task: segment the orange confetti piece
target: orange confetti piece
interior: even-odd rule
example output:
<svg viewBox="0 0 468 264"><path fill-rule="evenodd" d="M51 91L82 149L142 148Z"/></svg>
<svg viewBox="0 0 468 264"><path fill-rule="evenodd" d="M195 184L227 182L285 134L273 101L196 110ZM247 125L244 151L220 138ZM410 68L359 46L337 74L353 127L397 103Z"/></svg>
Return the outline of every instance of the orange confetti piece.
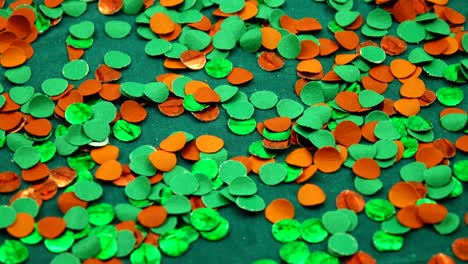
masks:
<svg viewBox="0 0 468 264"><path fill-rule="evenodd" d="M238 67L234 67L231 72L227 77L228 82L234 85L241 85L246 83L250 81L254 78L253 74L248 70L243 68Z"/></svg>
<svg viewBox="0 0 468 264"><path fill-rule="evenodd" d="M265 215L266 219L272 223L275 223L281 220L286 219L293 219L295 215L295 209L292 203L288 200L283 198L273 200L266 208L265 211Z"/></svg>
<svg viewBox="0 0 468 264"><path fill-rule="evenodd" d="M222 149L224 145L224 141L220 138L216 136L210 135L200 135L195 141L196 146L201 152L208 153L213 153L217 152Z"/></svg>
<svg viewBox="0 0 468 264"><path fill-rule="evenodd" d="M298 190L297 194L297 198L300 204L304 206L313 206L320 205L324 203L326 199L326 195L322 189L318 186L314 184L305 184Z"/></svg>
<svg viewBox="0 0 468 264"><path fill-rule="evenodd" d="M156 151L150 154L148 158L152 165L157 169L161 171L166 172L171 170L176 166L177 162L177 158L175 154L174 153L163 150L156 150Z"/></svg>
<svg viewBox="0 0 468 264"><path fill-rule="evenodd" d="M151 17L150 22L150 27L153 32L157 34L167 34L173 32L175 29L175 24L169 16L161 12L157 12Z"/></svg>
<svg viewBox="0 0 468 264"><path fill-rule="evenodd" d="M374 160L370 158L360 158L353 164L352 169L355 174L365 179L377 179L380 175L381 171L378 163Z"/></svg>
<svg viewBox="0 0 468 264"><path fill-rule="evenodd" d="M321 172L328 173L330 173L338 171L341 166L343 162L342 158L340 153L336 148L327 146L328 147L319 148L321 149L317 150L314 156L314 163L318 168Z"/></svg>

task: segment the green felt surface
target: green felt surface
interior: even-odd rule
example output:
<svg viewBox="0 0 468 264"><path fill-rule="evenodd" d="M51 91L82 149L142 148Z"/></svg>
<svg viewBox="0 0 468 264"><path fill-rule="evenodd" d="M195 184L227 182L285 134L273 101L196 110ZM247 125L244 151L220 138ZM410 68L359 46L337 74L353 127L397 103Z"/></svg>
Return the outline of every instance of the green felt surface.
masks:
<svg viewBox="0 0 468 264"><path fill-rule="evenodd" d="M155 76L168 71L163 67L161 58L151 58L145 55L144 50L147 41L142 39L136 34L135 17L122 14L111 16L104 16L99 13L95 2L89 4L87 13L79 18L64 17L60 23L43 35L33 45L36 54L26 64L33 69L32 79L26 84L33 85L39 92L42 81L48 78L61 77L61 69L68 60L65 44L69 26L85 19L93 21L96 27L94 45L86 51L83 59L87 61L90 67L90 72L86 78L92 78L94 71L103 61L104 54L110 49L124 51L133 58L132 65L123 71L123 77L120 82L135 81L144 83L154 81ZM272 238L271 225L265 218L263 213L249 214L232 205L218 211L229 220L231 227L228 237L218 242L211 242L201 239L193 243L186 254L177 258L163 256L163 263L222 263L237 264L250 263L259 258L271 258L279 261L278 251L281 245ZM149 116L142 124L143 135L136 141L124 144L112 138L111 143L120 147L120 161L127 164L130 151L143 144L156 145L173 131L184 130L196 136L203 134L212 134L223 138L230 157L248 154L247 150L250 143L261 138L257 133L242 137L233 135L227 128L227 113L222 109L219 119L210 123L200 123L188 113L176 118L168 118L159 113L155 105L146 106ZM359 225L352 233L358 240L360 249L372 255L381 263L425 263L437 251L453 256L450 247L452 241L456 238L468 235L468 227L464 225L451 235L446 236L438 235L430 225L405 235L405 245L400 252L379 254L371 244L371 235L380 228L380 224L371 221L361 212L359 218ZM253 176L259 188L258 194L262 196L267 204L277 198L288 198L296 207L296 218L301 222L308 218L315 217L319 218L326 211L335 209L335 196L344 189L354 189L352 172L348 169L344 168L333 174L317 173L310 181L322 187L327 195L327 200L324 205L316 208L305 208L299 205L295 195L300 185L293 183L283 183L278 186L266 186L257 177ZM257 64L256 56L236 48L229 57L235 66L243 67L254 73L255 79L240 89L249 96L257 90L274 90L280 98L290 98L300 101L294 92L294 84L297 79L295 69L297 64L297 60L289 60L281 71L269 73L260 69ZM334 11L325 4L307 0L290 0L282 8L295 19L309 16L318 18L325 28L315 36L332 38L331 34L326 28L327 22L334 17ZM124 39L115 40L108 38L104 31L104 22L116 19L125 20L134 26L130 36ZM444 108L437 101L432 106L421 111L420 116L427 118L434 124L436 138L447 138L453 141L461 134L447 132L440 127L438 114ZM399 181L399 168L414 159L407 159L388 169L383 169L381 178L384 183L384 189L371 198L385 197L391 185ZM126 202L124 189L105 184L105 193L101 200L114 204ZM468 193L464 192L462 196L455 199L450 199L443 202L450 211L462 217L467 209ZM49 263L53 256L42 245L30 246L31 256L28 263ZM20 173L19 168L11 161L13 153L5 147L0 150L0 171L10 170ZM203 70L195 72L181 71L186 75L198 80L207 80L211 87L228 83L225 79L215 80L208 77ZM51 215L60 215L55 200L44 202L37 219ZM468 16L468 6L465 0L451 0L449 5ZM274 110L256 110L254 116L258 122L277 115ZM429 78L423 73L426 86L434 90L448 84L440 80ZM374 6L356 0L354 11L367 12ZM395 99L399 98L396 80L386 92L386 96ZM48 164L52 168L66 164L64 158L57 156ZM330 69L333 57L320 58L326 72ZM311 250L326 250L326 241L316 245L308 245ZM0 82L8 91L13 85L1 77ZM1 194L0 204L6 204L11 196ZM453 63L460 61L460 57L452 56L445 61ZM0 234L0 244L9 237L3 230ZM460 153L451 162L461 159L467 159L468 155ZM468 110L468 101L466 97L459 107ZM396 35L395 22L389 34ZM401 56L406 58L413 45ZM280 155L277 160L283 160L285 155ZM0 69L0 76L3 76L4 69ZM468 183L462 185L468 190ZM462 88L467 91L466 83ZM391 58L386 58L387 65ZM22 187L28 186L24 182ZM75 84L81 83L70 81Z"/></svg>

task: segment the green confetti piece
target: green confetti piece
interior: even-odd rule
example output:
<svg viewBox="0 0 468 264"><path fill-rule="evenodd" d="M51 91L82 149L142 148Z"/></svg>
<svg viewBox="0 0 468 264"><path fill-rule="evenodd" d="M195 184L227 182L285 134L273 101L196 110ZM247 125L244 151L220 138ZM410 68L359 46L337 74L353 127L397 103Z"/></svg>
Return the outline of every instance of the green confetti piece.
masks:
<svg viewBox="0 0 468 264"><path fill-rule="evenodd" d="M453 114L447 114L443 116L440 120L441 126L446 130L452 132L456 132L460 131L464 129L468 121L468 115L463 113L455 113Z"/></svg>
<svg viewBox="0 0 468 264"><path fill-rule="evenodd" d="M223 103L234 97L238 92L238 88L236 86L228 85L220 85L216 87L215 87L214 91L220 96L220 102Z"/></svg>
<svg viewBox="0 0 468 264"><path fill-rule="evenodd" d="M87 227L89 222L89 218L88 211L82 207L78 206L77 206L70 208L65 214L63 218L65 220L67 228L73 230L83 230Z"/></svg>
<svg viewBox="0 0 468 264"><path fill-rule="evenodd" d="M429 185L427 187L427 196L432 199L437 200L445 198L449 196L453 191L455 187L455 185L453 181L450 181L447 185L439 187L433 187Z"/></svg>
<svg viewBox="0 0 468 264"><path fill-rule="evenodd" d="M228 115L232 118L240 120L247 120L251 118L254 114L255 109L253 105L250 102L246 101L240 101L233 103L226 106L226 108Z"/></svg>
<svg viewBox="0 0 468 264"><path fill-rule="evenodd" d="M26 65L21 66L13 69L9 69L4 72L4 75L6 79L15 84L23 84L29 81L32 75L32 72L30 67Z"/></svg>
<svg viewBox="0 0 468 264"><path fill-rule="evenodd" d="M383 188L383 184L381 180L379 179L374 179L370 180L361 178L357 176L354 180L354 186L356 190L360 193L364 195L370 196L375 194Z"/></svg>
<svg viewBox="0 0 468 264"><path fill-rule="evenodd" d="M300 96L301 101L305 104L309 106L325 102L325 96L323 91L322 88L321 82L308 82L308 83L304 85L301 91Z"/></svg>
<svg viewBox="0 0 468 264"><path fill-rule="evenodd" d="M191 205L190 201L186 196L176 194L171 196L167 199L163 205L166 209L168 214L172 214L173 215L189 213L191 210Z"/></svg>
<svg viewBox="0 0 468 264"><path fill-rule="evenodd" d="M82 260L83 260L94 257L98 255L101 249L100 243L99 239L95 236L88 236L74 244L72 248L72 253L76 256Z"/></svg>
<svg viewBox="0 0 468 264"><path fill-rule="evenodd" d="M16 86L11 88L9 94L11 99L16 103L22 105L29 101L34 95L35 91L33 86Z"/></svg>
<svg viewBox="0 0 468 264"><path fill-rule="evenodd" d="M452 176L452 170L449 166L443 165L438 165L424 170L423 175L425 182L432 187L441 187L449 183Z"/></svg>
<svg viewBox="0 0 468 264"><path fill-rule="evenodd" d="M468 160L460 160L456 162L455 162L453 166L453 168L454 176L458 178L460 181L464 182L468 182Z"/></svg>
<svg viewBox="0 0 468 264"><path fill-rule="evenodd" d="M185 96L183 101L183 105L185 109L191 112L197 112L201 111L205 109L210 106L207 104L201 104L196 101L194 95L192 94L190 94Z"/></svg>
<svg viewBox="0 0 468 264"><path fill-rule="evenodd" d="M108 36L113 39L122 39L126 37L130 34L132 27L128 22L119 20L110 20L112 21L107 21L104 26L104 30L107 35ZM123 1L126 2L139 2L137 1Z"/></svg>
<svg viewBox="0 0 468 264"><path fill-rule="evenodd" d="M159 240L159 247L161 251L165 254L169 256L175 257L183 255L189 248L190 243L184 235L184 233L177 229L173 229L166 232L162 234Z"/></svg>
<svg viewBox="0 0 468 264"><path fill-rule="evenodd" d="M193 10L186 10L179 14L178 19L178 23L184 23L182 24L189 23L194 23L202 21L203 15L200 11L192 9Z"/></svg>
<svg viewBox="0 0 468 264"><path fill-rule="evenodd" d="M80 171L88 171L93 169L95 165L94 161L91 157L89 153L80 153L73 156L69 156L67 159L67 162L69 166L79 172Z"/></svg>
<svg viewBox="0 0 468 264"><path fill-rule="evenodd" d="M64 13L70 16L74 17L78 17L82 15L86 12L87 8L87 2L77 1L66 1L61 4L61 8L62 8Z"/></svg>
<svg viewBox="0 0 468 264"><path fill-rule="evenodd" d="M403 247L404 241L404 237L401 236L388 234L383 231L379 230L380 231L376 231L372 237L373 244L376 249L380 252L399 251Z"/></svg>
<svg viewBox="0 0 468 264"><path fill-rule="evenodd" d="M277 103L276 108L277 112L279 116L288 117L291 119L294 119L298 117L303 113L304 109L303 105L291 99L282 99Z"/></svg>
<svg viewBox="0 0 468 264"><path fill-rule="evenodd" d="M352 83L357 81L360 80L360 74L359 70L356 66L352 65L337 65L333 70L342 80L347 82Z"/></svg>
<svg viewBox="0 0 468 264"><path fill-rule="evenodd" d="M65 119L71 124L82 124L87 121L91 119L93 112L92 108L88 105L83 103L76 103L69 105L65 111Z"/></svg>
<svg viewBox="0 0 468 264"><path fill-rule="evenodd" d="M248 196L253 195L257 193L257 186L253 180L250 177L246 176L238 176L231 181L228 187L228 190L231 195L238 196Z"/></svg>
<svg viewBox="0 0 468 264"><path fill-rule="evenodd" d="M230 31L221 29L213 36L212 43L215 48L219 50L230 50L236 47L236 39L232 32Z"/></svg>
<svg viewBox="0 0 468 264"><path fill-rule="evenodd" d="M433 225L434 229L441 235L447 235L452 233L456 231L459 227L461 222L460 218L457 214L449 212L442 222Z"/></svg>
<svg viewBox="0 0 468 264"><path fill-rule="evenodd" d="M17 213L14 208L5 205L1 205L3 206L0 206L0 213L2 216L0 219L0 229L6 228L10 226L15 222L16 218L16 213Z"/></svg>
<svg viewBox="0 0 468 264"><path fill-rule="evenodd" d="M144 85L144 88L143 93L145 97L152 101L156 103L161 103L166 101L169 95L169 90L166 84L165 84L161 82L152 82Z"/></svg>
<svg viewBox="0 0 468 264"><path fill-rule="evenodd" d="M395 209L393 205L388 201L383 199L378 198L367 201L365 208L365 212L368 217L372 220L378 222L382 222L387 220L392 217L395 213Z"/></svg>
<svg viewBox="0 0 468 264"><path fill-rule="evenodd" d="M233 66L232 62L226 59L218 58L220 59L214 59L206 63L205 68L206 73L210 76L210 77L220 79L218 78L223 78L227 77L232 70Z"/></svg>
<svg viewBox="0 0 468 264"><path fill-rule="evenodd" d="M249 52L255 52L259 50L261 46L261 42L262 34L260 29L255 27L248 30L242 35L239 41L241 48Z"/></svg>
<svg viewBox="0 0 468 264"><path fill-rule="evenodd" d="M216 208L227 205L231 203L231 201L226 198L218 191L212 191L206 195L202 196L202 202L209 208Z"/></svg>
<svg viewBox="0 0 468 264"><path fill-rule="evenodd" d="M226 0L220 0L219 3L219 7L222 12L230 14L235 13L243 9L245 5L245 0L234 1Z"/></svg>
<svg viewBox="0 0 468 264"><path fill-rule="evenodd" d="M152 39L152 40L148 42L145 46L145 53L149 56L157 56L162 55L168 52L172 49L172 44L168 41L161 39Z"/></svg>
<svg viewBox="0 0 468 264"><path fill-rule="evenodd" d="M468 49L468 37L465 33L465 35L463 35L461 42L463 48L466 52Z"/></svg>
<svg viewBox="0 0 468 264"><path fill-rule="evenodd" d="M62 253L55 256L54 257L51 262L51 264L79 264L81 263L79 258L78 258L74 255L70 253Z"/></svg>
<svg viewBox="0 0 468 264"><path fill-rule="evenodd" d="M383 30L389 29L392 25L392 19L390 13L389 13L383 9L379 8L370 11L367 15L366 19L366 23L373 28Z"/></svg>
<svg viewBox="0 0 468 264"><path fill-rule="evenodd" d="M47 118L53 115L55 106L55 103L47 96L41 94L37 94L29 101L28 106L30 115L36 118Z"/></svg>
<svg viewBox="0 0 468 264"><path fill-rule="evenodd" d="M347 213L341 210L337 210L333 211L329 211L325 213L322 215L321 222L324 228L331 234L341 233L345 232L351 227L352 223L350 218Z"/></svg>
<svg viewBox="0 0 468 264"><path fill-rule="evenodd" d="M435 77L442 78L446 69L448 66L446 62L440 59L435 59L430 62L430 63L423 65L423 70L430 76Z"/></svg>
<svg viewBox="0 0 468 264"><path fill-rule="evenodd" d="M252 195L254 196L242 197L240 196L236 198L236 203L238 207L247 211L252 212L259 212L264 210L266 205L265 204L264 199L257 195Z"/></svg>
<svg viewBox="0 0 468 264"><path fill-rule="evenodd" d="M447 106L455 106L459 104L463 101L464 97L464 94L462 89L458 87L440 87L436 92L437 99L442 105Z"/></svg>
<svg viewBox="0 0 468 264"><path fill-rule="evenodd" d="M89 222L90 223L96 226L103 226L107 225L112 222L115 216L115 211L112 205L105 203L98 203L90 206L86 209L88 214Z"/></svg>
<svg viewBox="0 0 468 264"><path fill-rule="evenodd" d="M34 142L31 140L25 137L23 134L19 133L11 133L6 135L6 142L7 146L11 151L16 152L19 148L23 147L32 146Z"/></svg>
<svg viewBox="0 0 468 264"><path fill-rule="evenodd" d="M407 164L400 168L400 176L404 181L408 181L423 182L424 180L424 173L426 169L427 169L425 164L424 163L415 161Z"/></svg>
<svg viewBox="0 0 468 264"><path fill-rule="evenodd" d="M360 54L363 59L367 61L372 63L379 64L383 62L386 58L386 54L384 50L382 48L373 46L367 46L360 49Z"/></svg>
<svg viewBox="0 0 468 264"><path fill-rule="evenodd" d="M89 66L87 62L83 60L79 59L78 60L74 60L69 62L65 64L62 70L62 73L64 77L70 80L74 80L77 81L83 79L89 72Z"/></svg>
<svg viewBox="0 0 468 264"><path fill-rule="evenodd" d="M46 95L51 96L56 96L61 94L67 89L68 85L68 84L67 80L60 78L49 78L51 79L46 79L41 85L42 90Z"/></svg>
<svg viewBox="0 0 468 264"><path fill-rule="evenodd" d="M330 254L333 255L341 257L346 256L350 256L356 253L359 249L358 241L351 235L350 234L342 233L336 233L331 236L328 240L328 242L327 247Z"/></svg>
<svg viewBox="0 0 468 264"><path fill-rule="evenodd" d="M294 34L289 34L287 35L282 37L278 45L277 49L279 54L286 59L295 59L300 53L301 49L301 45L300 41L296 35Z"/></svg>
<svg viewBox="0 0 468 264"><path fill-rule="evenodd" d="M201 231L211 231L215 229L220 223L221 221L221 217L219 213L213 209L209 208L199 208L195 210L190 214L190 221L192 225L196 230Z"/></svg>
<svg viewBox="0 0 468 264"><path fill-rule="evenodd" d="M206 176L211 180L215 178L217 176L218 172L218 164L213 159L205 158L206 159L201 159L193 164L191 170L194 175L198 174L202 174Z"/></svg>
<svg viewBox="0 0 468 264"><path fill-rule="evenodd" d="M416 64L426 63L430 62L435 58L428 54L427 54L425 50L424 49L420 47L417 47L412 50L411 51L408 57L408 59L411 63Z"/></svg>
<svg viewBox="0 0 468 264"><path fill-rule="evenodd" d="M69 27L69 33L74 37L78 39L87 39L91 38L94 33L95 29L94 23L91 21L80 21L82 22L73 25Z"/></svg>
<svg viewBox="0 0 468 264"><path fill-rule="evenodd" d="M316 218L309 218L302 223L300 228L300 232L301 238L305 241L309 243L319 243L324 241L328 236L328 232L324 227L322 224L321 220Z"/></svg>
<svg viewBox="0 0 468 264"><path fill-rule="evenodd" d="M0 261L4 263L22 263L26 261L29 257L29 251L27 247L20 242L15 240L5 240L0 247Z"/></svg>
<svg viewBox="0 0 468 264"><path fill-rule="evenodd" d="M232 180L233 180L238 177L247 175L247 170L243 163L240 162L235 160L228 160L222 163L221 163L219 167L219 171L218 175L223 181L224 182L228 184L231 184Z"/></svg>
<svg viewBox="0 0 468 264"><path fill-rule="evenodd" d="M24 146L15 151L14 155L13 156L13 160L22 170L31 168L37 164L40 160L40 155L38 151L34 148L30 146Z"/></svg>
<svg viewBox="0 0 468 264"><path fill-rule="evenodd" d="M11 205L11 206L16 212L17 213L26 213L32 216L32 217L36 217L38 215L39 211L39 206L35 200L31 198L27 197L22 197L20 198L15 200Z"/></svg>
<svg viewBox="0 0 468 264"><path fill-rule="evenodd" d="M260 91L257 91L252 94L249 99L253 106L258 109L265 110L271 109L275 107L278 102L278 97L276 93L270 91L264 90Z"/></svg>
<svg viewBox="0 0 468 264"><path fill-rule="evenodd" d="M378 93L372 90L362 90L358 95L358 100L362 107L369 108L375 107L384 101L385 97Z"/></svg>
<svg viewBox="0 0 468 264"><path fill-rule="evenodd" d="M306 263L312 261L316 261L319 263L320 263L339 264L340 262L338 258L327 253L322 251L312 251L309 256L306 262Z"/></svg>
<svg viewBox="0 0 468 264"><path fill-rule="evenodd" d="M93 119L88 121L83 124L83 132L91 139L95 141L100 142L106 140L108 136L109 136L111 132L110 127L105 121L98 119Z"/></svg>
<svg viewBox="0 0 468 264"><path fill-rule="evenodd" d="M73 245L75 241L75 238L73 232L67 230L65 233L58 237L54 239L46 239L44 240L44 244L47 249L48 250L53 253L62 253L68 251Z"/></svg>
<svg viewBox="0 0 468 264"><path fill-rule="evenodd" d="M183 44L187 46L188 49L200 51L208 47L211 42L211 36L206 33L202 31L198 30L191 30L184 34L180 40ZM222 38L221 34L220 36L219 34L218 38ZM217 41L221 41L221 39L217 39Z"/></svg>
<svg viewBox="0 0 468 264"><path fill-rule="evenodd" d="M255 119L251 118L246 120L237 120L229 117L228 122L228 127L231 132L237 135L247 135L252 133L256 128L256 123Z"/></svg>
<svg viewBox="0 0 468 264"><path fill-rule="evenodd" d="M82 181L75 184L75 195L80 199L84 201L93 201L99 199L103 194L103 190L102 186L95 182L91 181Z"/></svg>
<svg viewBox="0 0 468 264"><path fill-rule="evenodd" d="M276 156L276 154L266 149L263 145L262 141L253 141L249 146L249 153L260 158L264 159L268 159L272 158Z"/></svg>
<svg viewBox="0 0 468 264"><path fill-rule="evenodd" d="M295 241L284 244L281 248L280 247L279 254L281 259L287 263L305 263L310 253L309 249L305 243L301 241Z"/></svg>
<svg viewBox="0 0 468 264"><path fill-rule="evenodd" d="M125 0L123 1L122 12L129 15L134 15L138 14L138 13L144 5L144 1L140 0L134 1Z"/></svg>
<svg viewBox="0 0 468 264"><path fill-rule="evenodd" d="M281 6L287 1L285 0L265 0L264 3L268 6L272 8L276 8Z"/></svg>
<svg viewBox="0 0 468 264"><path fill-rule="evenodd" d="M361 28L361 32L364 36L369 37L377 38L382 37L388 34L389 33L387 29L382 30L373 28L366 24L364 24Z"/></svg>
<svg viewBox="0 0 468 264"><path fill-rule="evenodd" d="M183 172L185 173L179 173L174 175L171 179L166 181L169 186L174 193L180 195L189 195L194 193L199 188L199 184L196 177L191 173L187 171Z"/></svg>
<svg viewBox="0 0 468 264"><path fill-rule="evenodd" d="M404 226L399 222L396 216L392 216L391 218L383 222L382 221L381 229L386 233L393 235L402 235L408 233L411 229L411 228Z"/></svg>
<svg viewBox="0 0 468 264"><path fill-rule="evenodd" d="M300 237L301 233L300 231L301 225L298 220L292 219L282 219L272 225L272 234L275 240L276 240L282 243L286 243L291 242L296 240Z"/></svg>
<svg viewBox="0 0 468 264"><path fill-rule="evenodd" d="M443 20L439 18L438 18L436 19L435 19L431 22L425 25L425 28L428 32L440 35L449 35L450 33L450 28L448 24Z"/></svg>
<svg viewBox="0 0 468 264"><path fill-rule="evenodd" d="M147 198L150 193L151 189L151 185L149 179L146 177L141 176L136 178L128 184L125 188L125 193L128 198L135 200L143 200Z"/></svg>
<svg viewBox="0 0 468 264"><path fill-rule="evenodd" d="M115 69L122 69L130 65L132 60L131 61L131 57L127 54L123 52L119 51L112 50L107 52L104 56L104 63L108 66Z"/></svg>
<svg viewBox="0 0 468 264"><path fill-rule="evenodd" d="M53 19L57 19L63 16L63 9L60 7L50 8L43 4L40 4L39 6L39 10L46 16L49 18Z"/></svg>
<svg viewBox="0 0 468 264"><path fill-rule="evenodd" d="M25 237L20 239L20 240L23 244L30 245L36 245L40 243L43 239L37 228L37 224L35 224L35 227L32 233Z"/></svg>
<svg viewBox="0 0 468 264"><path fill-rule="evenodd" d="M267 184L268 185L276 185L282 182L286 179L288 172L286 167L278 163L272 162L265 164L261 166L259 172L259 176L263 183Z"/></svg>
<svg viewBox="0 0 468 264"><path fill-rule="evenodd" d="M355 11L348 11L344 10L342 11L336 12L334 17L337 25L341 27L346 27L352 24L357 19L360 14L359 12Z"/></svg>
<svg viewBox="0 0 468 264"><path fill-rule="evenodd" d="M332 133L326 130L324 130L320 129L309 134L307 138L315 147L320 148L327 146L330 146L335 147L336 145L335 139Z"/></svg>
<svg viewBox="0 0 468 264"><path fill-rule="evenodd" d="M217 241L222 239L226 237L229 232L230 225L227 219L226 219L222 217L219 224L214 230L210 231L201 231L200 234L204 239L211 241Z"/></svg>
<svg viewBox="0 0 468 264"><path fill-rule="evenodd" d="M122 204L117 204L114 209L115 209L116 216L118 220L122 222L125 221L136 221L137 219L138 214L140 213L142 209L132 205L131 204L121 203Z"/></svg>
<svg viewBox="0 0 468 264"><path fill-rule="evenodd" d="M138 138L141 134L141 128L138 126L121 119L116 122L113 127L113 135L120 141L125 142L129 142L134 140Z"/></svg>
<svg viewBox="0 0 468 264"><path fill-rule="evenodd" d="M424 40L426 36L426 30L423 25L422 25L415 21L410 20L406 20L399 24L397 28L397 35L401 38L406 42L411 43L416 43L416 44Z"/></svg>
<svg viewBox="0 0 468 264"><path fill-rule="evenodd" d="M78 49L86 49L90 48L93 44L94 42L93 38L85 39L79 39L72 37L74 36L69 35L66 40L66 43L71 46Z"/></svg>
<svg viewBox="0 0 468 264"><path fill-rule="evenodd" d="M183 44L179 43L172 43L172 48L167 52L165 54L166 57L174 59L179 59L181 54L189 49Z"/></svg>
<svg viewBox="0 0 468 264"><path fill-rule="evenodd" d="M131 253L134 249L136 244L136 240L134 235L131 231L127 230L122 230L117 232L116 241L118 246L118 250L116 254L116 257L122 258L127 256L131 254Z"/></svg>
<svg viewBox="0 0 468 264"><path fill-rule="evenodd" d="M395 140L399 139L401 136L398 131L394 124L390 121L379 121L375 127L374 133L376 137L382 140L386 140L388 141L382 141L389 144L388 140ZM387 156L387 158L391 158L389 157Z"/></svg>

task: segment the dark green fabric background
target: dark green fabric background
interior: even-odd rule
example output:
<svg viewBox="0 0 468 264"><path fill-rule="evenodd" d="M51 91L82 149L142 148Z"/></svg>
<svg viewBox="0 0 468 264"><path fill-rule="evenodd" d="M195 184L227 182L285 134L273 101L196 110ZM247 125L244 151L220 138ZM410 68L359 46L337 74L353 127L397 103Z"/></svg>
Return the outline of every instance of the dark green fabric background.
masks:
<svg viewBox="0 0 468 264"><path fill-rule="evenodd" d="M105 22L112 19L126 20L135 26L134 17L121 14L110 17L103 16L98 12L96 3L90 3L86 14L79 18L64 17L60 24L43 35L33 44L35 55L27 64L33 68L33 77L28 84L35 86L38 91L43 80L54 77L61 77L62 66L68 61L65 44L69 26L85 19L93 21L96 27L94 46L86 51L84 58L90 65L90 73L87 78L92 78L95 69L102 63L104 54L111 49L123 51L131 55L133 61L129 68L125 69L121 81L153 82L156 75L166 72L162 65L162 59L148 58L143 51L147 41L138 37L134 27L130 36L122 40L108 39L103 30ZM263 213L254 214L246 213L233 205L220 209L221 214L230 221L231 227L228 237L218 242L210 242L200 239L194 243L186 254L178 258L163 257L163 263L217 263L238 264L249 263L260 258L271 258L279 261L278 251L281 245L272 238L271 231L271 224L265 220ZM127 164L130 151L143 144L156 145L173 131L184 130L196 136L206 133L222 137L231 156L246 155L248 146L251 142L260 138L256 133L243 137L235 136L227 130L227 113L222 109L220 116L214 123L200 123L188 113L176 118L168 118L159 113L155 105L149 105L147 109L149 113L148 118L142 123L143 135L134 142L125 145L111 138L111 142L121 148L120 161ZM439 235L429 226L405 235L405 244L401 252L387 253L378 253L371 244L371 235L380 228L380 223L371 222L362 212L359 216L360 225L352 234L358 239L361 250L369 253L377 259L379 263L424 263L435 253L442 252L453 256L450 249L451 242L457 237L468 236L468 226L462 225L454 235L446 236ZM296 218L300 221L313 217L319 217L326 211L335 209L335 196L344 189L353 189L352 181L354 177L348 168L333 174L318 173L309 181L322 187L328 196L324 205L316 208L304 208L297 203L296 194L300 186L294 183L270 187L264 185L253 176L259 187L259 193L265 200L267 204L277 198L287 198L296 206ZM294 84L297 79L295 69L297 61L287 61L286 66L280 71L269 73L262 70L258 67L255 54L250 54L237 48L229 57L235 65L246 68L254 73L255 79L240 89L248 95L258 90L270 90L275 92L282 98L298 99L293 90ZM335 12L324 3L317 3L311 0L290 0L282 7L288 14L297 19L307 16L318 18L325 28L316 37L333 37L326 27L329 20L333 18ZM444 137L453 141L460 135L447 132L440 127L438 115L443 108L438 102L427 109L423 109L420 115L432 121L435 127L436 138ZM401 161L397 166L383 170L381 178L385 186L376 196L366 198L386 197L389 187L399 181L399 168L413 159ZM461 218L468 208L468 195L466 191L462 196L452 200L443 201L450 211L457 213ZM41 245L29 248L31 255L29 263L49 263L53 256ZM106 185L104 197L100 200L114 204L127 201L122 189ZM11 160L12 154L5 146L0 152L0 171L10 170L20 173L19 169ZM225 80L213 80L202 71L183 73L195 79L207 81L213 87L228 82ZM50 215L60 215L55 200L44 203L38 218ZM449 5L468 16L468 6L466 0L451 0ZM423 74L427 87L434 90L448 84ZM276 116L275 110L262 111L257 109L254 116L257 121ZM355 0L355 8L364 14L375 7L360 0ZM398 98L398 86L396 80L385 95L394 99ZM56 156L49 164L51 168L65 164L65 159ZM333 60L329 58L320 58L326 72L330 69ZM11 86L3 77L3 69L0 69L0 81L8 91ZM326 242L316 245L310 245L311 250L326 250ZM459 62L463 56L459 54L446 60L450 63ZM0 195L0 203L5 205L11 195ZM0 243L9 238L4 232L0 232ZM459 153L454 160L468 158L466 154ZM468 98L459 107L468 110ZM410 51L406 51L402 56L406 58ZM395 36L395 26L390 33ZM280 155L277 160L282 160L285 155ZM463 89L467 91L467 85L463 85ZM468 190L468 184L463 185Z"/></svg>

